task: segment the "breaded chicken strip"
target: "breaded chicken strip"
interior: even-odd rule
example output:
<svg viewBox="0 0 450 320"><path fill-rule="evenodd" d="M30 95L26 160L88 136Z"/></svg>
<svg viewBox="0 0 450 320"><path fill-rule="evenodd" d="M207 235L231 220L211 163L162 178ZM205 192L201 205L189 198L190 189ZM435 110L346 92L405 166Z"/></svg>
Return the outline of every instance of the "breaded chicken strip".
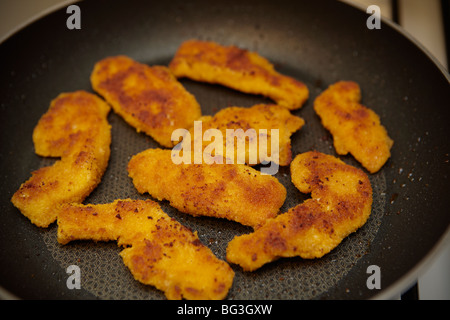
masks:
<svg viewBox="0 0 450 320"><path fill-rule="evenodd" d="M48 111L42 116L33 132L33 139L36 154L46 157L62 157L51 166L42 168L32 173L32 177L26 182L22 184L20 188L13 196L11 202L33 223L40 227L46 227L55 221L58 206L65 203L74 202L82 202L100 182L109 160L111 137L110 127L107 118L110 108L105 102L96 96L84 91L79 91L71 93L63 93L53 100Z"/></svg>
<svg viewBox="0 0 450 320"><path fill-rule="evenodd" d="M94 90L104 97L107 102L111 104L115 112L122 116L127 123L136 128L138 132L143 131L165 147L172 147L171 134L176 128L190 128L195 120L201 116L201 108L193 95L188 92L184 88L171 73L167 67L161 66L150 66L139 63L125 56L107 57L96 64L91 75L91 82Z"/></svg>
<svg viewBox="0 0 450 320"><path fill-rule="evenodd" d="M260 94L270 98L280 105L292 110L300 108L308 98L309 93L308 89L302 82L287 76L278 73L270 62L256 53L241 49L235 46L223 46L213 42L200 41L196 40L190 40L182 43L173 59L169 65L170 69L177 78L186 77L198 81L220 84L245 93L256 94Z"/></svg>
<svg viewBox="0 0 450 320"><path fill-rule="evenodd" d="M393 144L393 140L389 137L385 128L381 125L379 116L372 110L360 104L361 96L360 88L355 82L341 81L332 85L319 96L316 99L314 103L315 112L320 116L323 126L330 131L333 136L335 151L341 155L346 155L349 151L371 174L380 170L380 169L390 157L390 150Z"/></svg>
<svg viewBox="0 0 450 320"><path fill-rule="evenodd" d="M372 198L372 189L367 175L361 170L346 164L334 157L317 152L307 152L297 156L291 164L291 174L294 185L303 193L311 193L312 198L269 221L253 233L235 237L229 244L227 248L227 261L240 265L245 271L252 271L280 257L290 257L299 256L306 259L319 258L331 251L347 236L362 226L367 220L371 212Z"/></svg>
<svg viewBox="0 0 450 320"><path fill-rule="evenodd" d="M159 200L168 200L172 206L182 212L197 216L206 216L224 218L238 222L244 225L255 227L261 226L267 219L275 217L286 198L286 189L276 178L269 175L263 175L258 171L244 165L232 164L174 164L171 159L171 150L149 149L133 156L128 165L129 176L133 179L133 184L140 193L148 192L151 196Z"/></svg>
<svg viewBox="0 0 450 320"><path fill-rule="evenodd" d="M278 153L278 164L282 166L289 165L292 159L291 146L291 135L302 127L305 123L302 118L292 115L286 108L276 105L269 105L259 104L249 108L239 107L229 107L221 110L213 116L205 116L199 119L202 121L202 130L201 135L195 133L193 128L190 129L192 145L194 145L194 139L199 141L203 145L202 152L211 142L204 138L205 131L212 129L217 129L221 131L223 139L223 144L222 149L224 157L231 159L231 163L244 163L244 161L238 162L238 156L248 164L252 165L273 159L271 153L272 129L278 129L278 149L273 151ZM227 143L234 146L233 153L228 155L226 147ZM227 134L227 130L234 130L234 134ZM219 155L215 149L212 156ZM264 148L265 152L261 153L259 148ZM239 147L245 144L245 149ZM252 132L246 130L253 129ZM251 145L254 145L253 150Z"/></svg>
<svg viewBox="0 0 450 320"><path fill-rule="evenodd" d="M164 213L156 202L136 200L117 200L112 203L97 205L65 205L58 214L58 240L62 245L77 239L101 241L118 240L118 245L126 247L120 254L125 264L129 268L135 279L145 284L154 286L163 291L168 299L224 299L233 283L234 273L227 263L215 257L208 247L202 244L196 233L185 227Z"/></svg>

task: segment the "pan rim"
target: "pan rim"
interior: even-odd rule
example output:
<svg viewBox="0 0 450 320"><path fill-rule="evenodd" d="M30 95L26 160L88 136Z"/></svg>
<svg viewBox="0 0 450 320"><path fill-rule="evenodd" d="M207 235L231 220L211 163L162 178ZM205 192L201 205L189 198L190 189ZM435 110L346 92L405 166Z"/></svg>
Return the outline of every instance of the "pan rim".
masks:
<svg viewBox="0 0 450 320"><path fill-rule="evenodd" d="M423 44L404 28L400 25L382 16L381 17L382 22L389 26L402 35L416 46L438 67L444 77L450 82L450 74L446 67L432 54L430 50L423 45ZM361 11L366 12L363 6L351 0L338 0L342 3L347 5L352 6Z"/></svg>
<svg viewBox="0 0 450 320"><path fill-rule="evenodd" d="M378 294L368 300L390 300L398 298L400 294L404 293L410 288L417 282L419 277L427 271L432 264L446 249L450 249L450 226L448 226L445 232L426 256L420 261L409 271L404 275L388 287Z"/></svg>
<svg viewBox="0 0 450 320"><path fill-rule="evenodd" d="M405 274L387 288L369 299L370 300L387 300L399 298L399 295L405 292L417 282L419 277L427 271L432 264L445 250L450 248L450 224L435 244L428 254L423 257L418 263ZM396 23L382 16L381 20L387 25L403 36L424 53L434 64L449 83L450 83L450 74L446 67L417 39L405 29ZM351 0L339 0L343 3L354 7L364 12L366 11L363 6Z"/></svg>
<svg viewBox="0 0 450 320"><path fill-rule="evenodd" d="M20 24L11 29L5 34L0 39L0 45L7 41L7 40L27 27L37 21L51 14L52 13L57 11L64 7L74 3L81 2L81 0L64 0L60 3L58 3L51 6L42 10L29 18Z"/></svg>

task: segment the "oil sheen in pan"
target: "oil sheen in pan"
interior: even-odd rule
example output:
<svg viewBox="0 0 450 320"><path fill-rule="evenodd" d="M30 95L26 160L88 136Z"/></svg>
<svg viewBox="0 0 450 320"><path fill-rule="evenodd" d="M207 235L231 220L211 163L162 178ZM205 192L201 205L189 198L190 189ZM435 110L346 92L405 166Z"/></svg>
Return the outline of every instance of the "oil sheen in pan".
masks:
<svg viewBox="0 0 450 320"><path fill-rule="evenodd" d="M373 204L371 217L363 227L348 237L333 251L320 259L306 260L299 258L280 259L263 267L255 272L244 272L237 266L232 265L235 272L234 283L228 294L228 299L314 299L334 287L370 249L370 245L375 237L381 224L386 204L386 181L384 173L382 169L377 173L369 176L373 190ZM136 281L123 263L119 253L122 249L114 242L107 243L88 241L77 241L64 246L59 245L56 238L57 227L54 223L50 228L41 230L42 237L53 258L64 270L71 265L77 265L81 272L81 287L100 299L165 299L164 294L153 287L144 285ZM154 141L143 134L138 134L120 118L112 112L108 119L112 126L112 139L110 163L101 183L84 203L107 203L119 198L148 199L149 195L141 195L137 193L127 173L126 166L132 155L148 148L159 147ZM234 236L251 232L251 229L236 223L220 219L201 217L196 218L176 211L166 202L160 202L163 210L182 224L198 232L200 240L212 250L218 258L225 260L226 248L228 243ZM307 125L293 136L292 149L293 155L313 149L329 154L335 155L331 137L323 128L312 107L313 98L324 88L317 88L311 83L306 83L312 90L310 99L304 107L294 113L305 119ZM184 84L190 92L197 96L205 114L214 114L219 106L236 105L247 106L268 101L261 98L238 94L227 89L185 81ZM289 167L281 167L276 176L287 189L287 199L280 212L284 212L308 198L297 190L290 180ZM351 156L340 158L347 163L357 167L361 167ZM54 160L42 159L41 166L49 165Z"/></svg>

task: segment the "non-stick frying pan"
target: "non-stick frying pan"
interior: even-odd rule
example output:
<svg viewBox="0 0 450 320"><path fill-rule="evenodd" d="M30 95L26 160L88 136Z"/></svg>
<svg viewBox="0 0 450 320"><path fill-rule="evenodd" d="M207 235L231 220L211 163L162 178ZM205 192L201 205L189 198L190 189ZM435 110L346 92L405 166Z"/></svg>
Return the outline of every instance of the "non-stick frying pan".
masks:
<svg viewBox="0 0 450 320"><path fill-rule="evenodd" d="M134 280L118 255L121 249L114 243L75 242L61 247L56 241L56 223L44 230L33 225L10 203L11 196L35 169L52 164L54 160L35 156L31 137L33 128L58 93L83 89L92 92L89 77L95 62L107 56L125 54L143 63L167 65L182 41L192 38L215 41L227 45L236 45L259 53L274 63L278 71L304 81L310 90L310 98L303 108L293 113L306 119L306 126L292 136L293 155L313 149L335 155L332 137L321 125L312 108L315 97L331 83L341 80L354 80L361 86L363 104L375 110L394 141L392 156L380 172L369 176L375 193L372 214L366 225L343 241L341 245L323 258L314 260L280 259L251 274L233 265L236 275L228 299L351 299L388 298L407 289L448 240L449 214L448 178L449 170L449 76L424 50L390 23L383 21L380 29L369 30L366 25L368 14L337 1L184 1L93 1L77 3L81 10L81 29L69 30L66 26L67 15L65 7L31 24L2 43L0 47L1 118L0 153L0 230L0 283L2 290L22 299L164 299L164 295L153 287L145 286ZM112 111L108 118L112 126L112 152L109 166L100 185L84 203L107 203L119 198L146 199L150 196L138 194L127 175L126 166L131 156L147 148L160 147L150 137L137 133ZM162 201L162 208L181 223L197 231L202 242L223 260L227 244L234 236L252 231L236 223L212 218L195 218L178 212ZM237 92L223 87L182 79L183 85L197 97L204 114L212 114L227 106L248 106L270 100ZM281 212L309 198L297 190L290 181L289 167L282 167L276 176L287 188L289 194ZM81 289L68 289L66 267L77 264L81 271ZM378 266L381 274L381 289L368 289L368 266ZM351 156L340 156L347 163L361 167Z"/></svg>

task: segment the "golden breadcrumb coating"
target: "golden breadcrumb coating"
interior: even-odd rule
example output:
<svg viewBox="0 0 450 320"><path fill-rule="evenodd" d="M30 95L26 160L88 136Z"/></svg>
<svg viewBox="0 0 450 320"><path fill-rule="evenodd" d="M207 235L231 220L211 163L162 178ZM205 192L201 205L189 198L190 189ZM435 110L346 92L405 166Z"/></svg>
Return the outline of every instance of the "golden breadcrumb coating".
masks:
<svg viewBox="0 0 450 320"><path fill-rule="evenodd" d="M197 216L206 216L224 218L254 227L264 224L266 220L275 216L286 199L286 189L277 179L269 175L263 175L258 171L245 165L231 164L183 164L175 164L171 159L171 150L149 149L132 157L128 165L129 176L133 179L133 184L140 193L148 192L151 196L159 200L168 200L172 206L182 212Z"/></svg>
<svg viewBox="0 0 450 320"><path fill-rule="evenodd" d="M234 273L227 263L215 257L211 250L202 244L196 233L185 227L164 213L156 202L149 200L128 200L117 200L112 203L95 205L84 205L76 204L63 206L58 215L58 240L62 245L74 240L87 240L104 241L117 240L119 245L126 247L120 254L125 264L129 268L135 279L145 284L154 286L163 291L168 299L224 299L233 283Z"/></svg>
<svg viewBox="0 0 450 320"><path fill-rule="evenodd" d="M178 128L190 128L195 120L201 116L201 108L193 95L186 91L183 87L165 66L150 66L139 63L125 56L117 56L103 59L96 64L91 75L91 82L94 90L104 97L106 101L110 103L116 113L123 117L125 121L140 132L144 132L165 147L173 146L171 139L172 131Z"/></svg>
<svg viewBox="0 0 450 320"><path fill-rule="evenodd" d="M311 198L273 219L267 221L266 224L253 233L235 237L229 244L227 248L227 261L240 265L244 270L252 271L280 257L288 257L299 256L306 259L319 258L331 251L347 236L365 224L371 212L372 198L372 189L367 175L361 170L346 164L335 157L317 152L306 152L295 157L291 165L291 175L293 184L303 193L311 193Z"/></svg>
<svg viewBox="0 0 450 320"><path fill-rule="evenodd" d="M301 82L293 78L278 73L270 62L256 53L241 49L235 46L223 46L213 42L194 40L190 40L182 43L173 59L169 65L170 69L177 78L186 77L195 80L223 85L245 93L256 94L260 94L270 98L280 105L292 110L300 108L308 98L309 92L307 87Z"/></svg>
<svg viewBox="0 0 450 320"><path fill-rule="evenodd" d="M360 104L361 96L360 88L357 83L348 81L341 81L332 85L319 96L316 99L314 103L315 112L320 116L323 126L330 131L333 136L335 150L339 155L344 155L350 152L370 173L374 173L380 170L390 156L390 150L393 144L393 140L389 137L385 128L381 125L379 116L372 110Z"/></svg>
<svg viewBox="0 0 450 320"><path fill-rule="evenodd" d="M63 93L53 100L48 111L42 116L33 132L33 140L37 154L46 157L61 157L52 166L44 167L33 172L31 178L21 185L20 189L14 194L11 200L16 207L35 224L40 227L46 227L57 219L56 212L59 205L71 202L82 202L100 182L109 160L111 138L110 127L107 118L110 108L105 102L96 96L84 91L78 91L71 93Z"/></svg>
<svg viewBox="0 0 450 320"><path fill-rule="evenodd" d="M278 129L278 151L275 147L273 152L278 152L279 159L278 164L282 166L289 165L292 159L291 146L291 135L304 126L305 121L301 118L293 115L286 108L276 105L271 105L259 104L249 108L241 107L229 107L221 110L213 116L205 116L199 119L202 121L202 130L201 135L195 135L194 128L190 128L191 142L192 147L194 144L194 139L203 144L202 152L211 142L204 139L204 134L206 130L213 129L217 129L221 131L223 139L223 144L222 149L224 157L232 159L232 163L239 163L237 158L242 149L238 149L240 142L231 135L227 140L227 129L235 130L235 136L239 138L243 144L246 138L245 151L245 163L253 165L258 164L266 160L271 160L271 138L272 129ZM234 144L233 155L228 155L226 151L226 144ZM255 136L246 135L247 129L254 129ZM256 148L251 149L250 144L250 140L254 141ZM265 149L264 157L261 158L260 147ZM218 156L217 150L213 151L212 156ZM264 138L267 144L261 142L261 138ZM238 129L242 129L241 133L237 132ZM252 153L251 158L248 152ZM244 157L243 153L240 157Z"/></svg>

